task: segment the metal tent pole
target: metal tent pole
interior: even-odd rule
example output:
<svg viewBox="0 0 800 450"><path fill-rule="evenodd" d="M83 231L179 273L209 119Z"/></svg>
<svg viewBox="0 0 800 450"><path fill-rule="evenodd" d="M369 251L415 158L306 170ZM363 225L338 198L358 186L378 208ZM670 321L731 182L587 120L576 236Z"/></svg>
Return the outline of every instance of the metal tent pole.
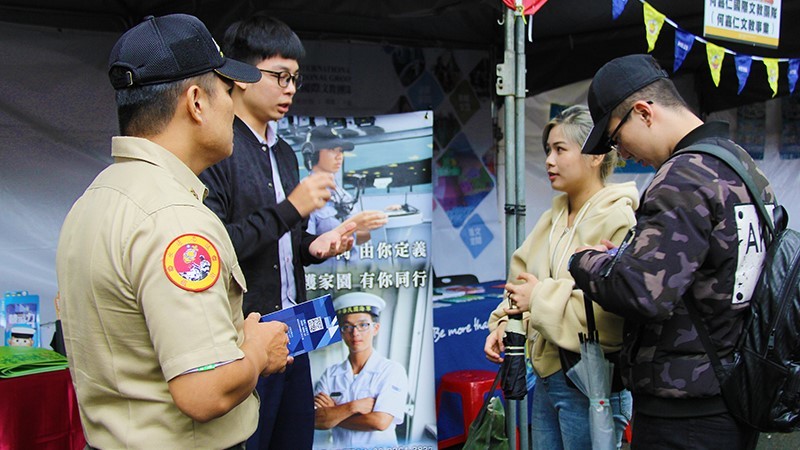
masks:
<svg viewBox="0 0 800 450"><path fill-rule="evenodd" d="M516 19L514 11L507 9L504 21L505 39L504 62L497 65L497 87L498 95L504 96L504 118L505 168L505 207L506 267L508 267L513 253L516 248L517 225L515 204L516 200L515 188L516 184L516 165L515 100L516 75L515 40L515 25ZM516 450L516 417L517 401L508 401L506 427L510 450Z"/></svg>
<svg viewBox="0 0 800 450"><path fill-rule="evenodd" d="M515 152L516 142L514 129L516 124L514 117L515 107L514 91L516 87L514 66L516 62L514 51L514 29L515 19L513 11L507 8L504 20L505 38L505 47L503 63L497 65L497 94L504 97L504 133L505 155L505 205L506 267L508 267L513 253L516 248L516 225L514 204L516 197L514 190L516 183L516 169Z"/></svg>
<svg viewBox="0 0 800 450"><path fill-rule="evenodd" d="M515 121L514 134L516 143L515 148L516 163L515 168L515 203L516 221L516 242L515 249L520 247L525 239L526 228L525 217L526 208L525 191L525 114L526 80L525 31L526 26L522 12L522 5L521 0L517 0L517 6L515 26Z"/></svg>
<svg viewBox="0 0 800 450"><path fill-rule="evenodd" d="M524 118L525 78L524 25L521 0L517 0L517 7L515 11L507 9L504 19L505 47L503 64L497 64L497 94L504 97L505 180L506 254L506 268L510 263L513 252L524 242L526 229L525 220L525 184L524 179L525 153ZM523 449L528 449L527 402L508 401L507 433L511 450L516 450L516 434L517 412L520 407L520 416L522 423L520 430L520 443Z"/></svg>
<svg viewBox="0 0 800 450"><path fill-rule="evenodd" d="M520 247L525 240L526 226L525 171L525 158L526 154L525 141L525 123L526 71L525 44L525 24L521 0L516 0L515 29L515 53L516 57L515 64L516 77L515 90L515 116L516 122L514 130L516 143L515 148L516 163L515 168L515 185L516 239L516 248ZM527 397L517 402L519 411L520 449L529 450L528 421L528 404ZM516 444L513 434L512 439Z"/></svg>

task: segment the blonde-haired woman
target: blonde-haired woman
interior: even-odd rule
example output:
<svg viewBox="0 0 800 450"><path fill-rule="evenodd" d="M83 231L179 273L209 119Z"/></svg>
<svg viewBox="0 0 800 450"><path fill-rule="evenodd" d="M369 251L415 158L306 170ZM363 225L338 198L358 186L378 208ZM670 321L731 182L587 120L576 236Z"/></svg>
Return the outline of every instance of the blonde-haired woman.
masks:
<svg viewBox="0 0 800 450"><path fill-rule="evenodd" d="M523 311L533 365L538 378L534 393L531 415L533 448L550 450L591 448L588 412L588 398L567 381L559 356L559 349L579 353L578 333L586 330L586 315L582 291L575 289L573 280L568 270L568 260L578 247L600 244L604 240L620 243L629 229L635 224L634 211L638 204L638 192L634 183L606 184L606 179L613 171L617 158L614 152L603 155L582 155L581 148L593 125L588 109L583 106L573 106L563 111L546 125L543 131L543 145L547 156L545 164L552 188L562 193L554 197L551 208L543 214L523 244L513 255L506 290L517 309L508 309L509 303L504 300L492 313L489 322L491 332L486 340L485 351L487 359L501 363L502 339L510 312ZM602 349L608 354L621 348L623 320L593 304ZM611 398L618 447L631 414L631 395L618 385Z"/></svg>

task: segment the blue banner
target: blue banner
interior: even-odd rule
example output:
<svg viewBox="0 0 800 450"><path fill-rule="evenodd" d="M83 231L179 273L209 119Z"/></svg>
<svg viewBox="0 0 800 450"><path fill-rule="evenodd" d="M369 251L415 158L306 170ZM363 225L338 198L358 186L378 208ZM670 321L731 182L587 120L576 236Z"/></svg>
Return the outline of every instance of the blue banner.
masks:
<svg viewBox="0 0 800 450"><path fill-rule="evenodd" d="M674 62L673 73L678 71L688 53L690 52L696 37L692 34L676 28L675 35L675 41Z"/></svg>
<svg viewBox="0 0 800 450"><path fill-rule="evenodd" d="M798 69L800 65L800 59L790 59L789 62L788 74L787 74L789 86L790 93L793 93L798 79Z"/></svg>
<svg viewBox="0 0 800 450"><path fill-rule="evenodd" d="M612 7L612 16L615 21L621 14L624 10L626 6L627 2L627 0L613 0Z"/></svg>
<svg viewBox="0 0 800 450"><path fill-rule="evenodd" d="M347 448L436 448L436 437L425 431L425 425L436 423L432 313L432 298L430 286L433 189L431 172L433 165L433 111L423 110L408 113L368 116L296 116L278 123L278 132L295 150L302 178L311 173L330 173L336 181L329 202L312 213L308 220L308 232L321 235L349 221L357 224L356 242L351 250L324 262L306 267L305 284L309 298L328 296L334 301L355 294L380 298L385 304L377 314L352 311L337 318L329 309L314 315L315 329L326 338L325 344L341 339L340 343L321 347L320 341L309 342L316 349L309 354L315 396L328 397L335 406L367 398L372 398L373 406L393 417L388 429L375 431L355 431L342 426L316 431L313 446L317 450ZM353 377L350 356L363 355L368 347L371 353L360 377ZM386 217L384 223L370 218L377 213ZM298 334L305 337L306 331L301 321ZM308 333L312 332L311 321L305 315ZM470 164L457 161L466 173ZM334 134L337 139L322 139ZM339 334L330 332L335 327Z"/></svg>
<svg viewBox="0 0 800 450"><path fill-rule="evenodd" d="M747 55L735 55L735 61L736 71L739 82L738 88L737 95L741 93L749 77L751 67L752 63L752 58Z"/></svg>

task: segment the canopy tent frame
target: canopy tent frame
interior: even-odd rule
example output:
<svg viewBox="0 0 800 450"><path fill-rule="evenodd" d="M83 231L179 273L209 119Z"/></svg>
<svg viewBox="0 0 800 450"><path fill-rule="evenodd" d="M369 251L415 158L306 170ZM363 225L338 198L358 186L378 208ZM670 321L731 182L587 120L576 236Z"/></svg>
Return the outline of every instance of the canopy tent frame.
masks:
<svg viewBox="0 0 800 450"><path fill-rule="evenodd" d="M515 250L522 245L526 234L525 165L525 108L526 86L525 23L522 0L517 0L515 9L506 9L503 21L505 45L503 62L497 65L497 76L496 89L498 97L502 97L504 106L505 178L505 228L506 244L505 259L507 268ZM516 450L516 435L517 413L521 424L528 424L527 399L508 401L506 426L511 450ZM528 426L520 426L520 448L529 449Z"/></svg>

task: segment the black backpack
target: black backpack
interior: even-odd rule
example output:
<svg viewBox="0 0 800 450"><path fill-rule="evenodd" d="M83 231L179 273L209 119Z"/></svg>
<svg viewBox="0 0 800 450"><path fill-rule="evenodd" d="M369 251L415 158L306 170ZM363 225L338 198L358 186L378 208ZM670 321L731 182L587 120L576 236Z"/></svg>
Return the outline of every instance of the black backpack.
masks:
<svg viewBox="0 0 800 450"><path fill-rule="evenodd" d="M695 305L690 301L686 303L689 314L713 366L720 384L722 396L731 414L746 425L763 432L792 432L800 427L800 233L786 228L788 216L784 208L776 205L773 211L774 224L750 175L743 165L731 151L715 145L699 144L680 151L713 155L727 164L741 177L757 207L762 224L766 224L769 232L765 241L768 245L763 268L752 296L741 335L734 349L734 362L723 367Z"/></svg>

